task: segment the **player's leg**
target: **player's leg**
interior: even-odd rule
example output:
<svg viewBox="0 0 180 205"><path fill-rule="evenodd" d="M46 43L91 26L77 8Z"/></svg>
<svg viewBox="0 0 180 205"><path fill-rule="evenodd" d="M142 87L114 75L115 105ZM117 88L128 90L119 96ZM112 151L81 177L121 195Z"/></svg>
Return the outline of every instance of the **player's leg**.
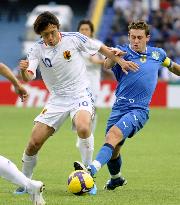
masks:
<svg viewBox="0 0 180 205"><path fill-rule="evenodd" d="M51 95L48 102L46 106L43 110L34 120L35 123L29 142L25 151L22 159L23 163L22 172L29 178L33 177L32 176L33 170L36 165L37 159L37 154L41 147L48 138L54 134L67 118L69 115L69 104L64 99L59 97L55 95Z"/></svg>
<svg viewBox="0 0 180 205"><path fill-rule="evenodd" d="M32 180L28 178L21 172L18 169L14 163L2 156L0 156L0 176L13 183L22 187L28 191L28 193L30 193L32 197L32 201L37 204L40 205L44 205L45 203L45 202L42 196L43 188L44 186L42 182L38 181Z"/></svg>
<svg viewBox="0 0 180 205"><path fill-rule="evenodd" d="M80 152L83 165L84 166L91 165L89 164L93 161L92 160L94 149L94 136L91 130L92 126L92 121L94 114L94 102L92 98L92 94L88 91L88 88L84 94L84 97L79 99L78 100L75 107L74 111L71 112L71 117L73 120L73 124L74 124L77 131L78 137L78 147ZM96 185L94 185L94 187L90 190L89 194L95 195L97 191ZM78 165L77 167L75 162L74 165L75 170L79 169L79 167Z"/></svg>
<svg viewBox="0 0 180 205"><path fill-rule="evenodd" d="M97 155L95 160L92 162L90 166L91 170L91 174L94 175L95 175L97 171L99 171L102 166L106 164L112 157L116 147L123 139L123 134L121 130L118 127L114 126L109 130L109 131L106 136L105 141L105 143L100 150Z"/></svg>
<svg viewBox="0 0 180 205"><path fill-rule="evenodd" d="M94 117L95 111L94 106L94 102L91 91L87 88L84 92L82 92L80 96L76 98L75 102L74 103L74 107L70 113L73 124L75 129L76 129L78 136L78 146L83 164L87 166L88 165L92 162L93 153L94 149L94 136L92 132L92 120Z"/></svg>
<svg viewBox="0 0 180 205"><path fill-rule="evenodd" d="M91 127L93 128L91 128L93 136L94 138L94 135L97 123L98 116L96 112L95 111L95 115L93 119L92 120L92 126ZM77 137L76 146L78 149L79 147L79 142L80 144L79 140L80 141L79 138L80 137ZM96 107L95 110L97 110ZM94 140L93 139L93 141L94 141Z"/></svg>
<svg viewBox="0 0 180 205"><path fill-rule="evenodd" d="M53 127L49 127L49 126L43 123L39 122L37 122L34 127L32 131L31 137L26 149L23 155L22 162L23 160L23 165L22 170L25 175L29 178L33 177L32 176L33 170L36 165L37 159L37 154L40 149L44 143L54 132L55 131Z"/></svg>
<svg viewBox="0 0 180 205"><path fill-rule="evenodd" d="M15 184L23 187L27 187L28 183L29 183L30 179L25 176L22 172L20 172L14 163L2 156L0 156L0 176L4 178L9 181L10 181Z"/></svg>
<svg viewBox="0 0 180 205"><path fill-rule="evenodd" d="M107 133L105 143L100 150L97 155L95 160L94 160L90 166L90 171L92 176L98 171L99 171L102 166L109 162L109 161L112 157L115 150L116 146L128 137L131 137L144 126L145 122L148 120L148 116L147 112L143 111L136 110L128 113L122 116L121 117L119 121L115 123L115 125L111 127ZM115 115L111 115L112 119Z"/></svg>
<svg viewBox="0 0 180 205"><path fill-rule="evenodd" d="M50 127L49 126L45 124L40 122L36 122L32 131L31 137L28 144L26 149L23 155L22 161L23 163L22 167L22 171L25 176L29 178L32 178L34 166L35 168L37 161L37 154L40 149L44 143L54 132L55 131L54 128ZM23 187L19 187L15 192L15 194L20 194L26 192Z"/></svg>
<svg viewBox="0 0 180 205"><path fill-rule="evenodd" d="M100 168L110 160L114 151L114 147L119 143L121 138L121 134L120 130L116 127L112 127L109 132L106 138L106 142L99 152L95 159L88 167L91 175L94 176L97 171L99 171ZM77 161L74 164L75 167L77 167L77 169L83 169L87 170L85 166L81 163ZM92 194L96 194L97 190L96 185L92 190Z"/></svg>
<svg viewBox="0 0 180 205"><path fill-rule="evenodd" d="M76 128L79 139L78 140L78 146L81 156L82 162L85 166L89 165L92 161L93 154L94 148L94 137L92 133L91 135L91 113L85 110L79 110L75 115L73 119L73 122Z"/></svg>
<svg viewBox="0 0 180 205"><path fill-rule="evenodd" d="M111 178L107 182L105 186L104 185L104 189L110 190L114 190L116 187L126 185L127 183L127 182L124 177L122 177L121 171L122 161L120 152L121 146L122 145L117 145L113 154L111 158L108 162L107 165L110 175ZM123 140L122 142L124 142Z"/></svg>

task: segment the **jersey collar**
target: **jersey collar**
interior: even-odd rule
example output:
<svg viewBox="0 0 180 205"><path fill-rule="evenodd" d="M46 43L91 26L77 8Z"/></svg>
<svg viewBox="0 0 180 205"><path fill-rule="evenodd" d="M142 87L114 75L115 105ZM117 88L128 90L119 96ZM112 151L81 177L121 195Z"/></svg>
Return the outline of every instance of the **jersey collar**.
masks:
<svg viewBox="0 0 180 205"><path fill-rule="evenodd" d="M142 53L138 52L137 52L132 49L130 43L129 46L128 46L130 50L134 53L139 56L146 55L147 55L147 45L145 51L146 52L140 52Z"/></svg>

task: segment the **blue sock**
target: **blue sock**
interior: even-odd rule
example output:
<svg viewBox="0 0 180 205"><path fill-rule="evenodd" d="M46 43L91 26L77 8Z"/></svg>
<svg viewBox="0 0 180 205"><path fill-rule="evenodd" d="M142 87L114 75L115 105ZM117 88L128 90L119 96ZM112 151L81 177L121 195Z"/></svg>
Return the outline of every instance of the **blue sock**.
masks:
<svg viewBox="0 0 180 205"><path fill-rule="evenodd" d="M100 150L97 155L95 160L99 162L101 165L101 167L107 163L111 158L114 151L114 147L111 144L105 143ZM90 165L91 171L92 176L98 171L94 165Z"/></svg>
<svg viewBox="0 0 180 205"><path fill-rule="evenodd" d="M118 158L111 160L107 163L107 166L109 171L111 175L115 175L119 173L121 168L122 162L121 156L119 154Z"/></svg>

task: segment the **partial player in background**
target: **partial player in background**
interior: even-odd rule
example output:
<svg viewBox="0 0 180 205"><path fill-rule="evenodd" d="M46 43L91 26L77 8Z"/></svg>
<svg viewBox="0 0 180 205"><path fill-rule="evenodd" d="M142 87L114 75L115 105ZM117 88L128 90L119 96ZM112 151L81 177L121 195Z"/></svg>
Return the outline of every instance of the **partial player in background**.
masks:
<svg viewBox="0 0 180 205"><path fill-rule="evenodd" d="M90 81L90 88L91 88L95 103L95 114L94 118L92 122L92 130L93 134L95 131L97 120L97 115L96 110L97 112L96 104L97 106L97 100L100 92L101 74L101 69L104 62L104 57L102 54L98 53L94 54L96 55L91 55L86 52L84 52L82 51L81 53L86 65L87 71L88 80ZM78 25L77 30L79 32L95 41L99 42L101 42L96 39L93 38L94 30L94 26L90 20L81 20ZM81 149L81 144L83 144L83 139L82 141L79 137L77 140L76 146L80 149ZM93 143L92 147L94 147L94 138L91 142ZM85 165L84 159L82 157L82 161Z"/></svg>
<svg viewBox="0 0 180 205"><path fill-rule="evenodd" d="M1 177L6 179L6 180L10 181L15 184L24 187L26 190L27 188L28 193L31 194L31 198L34 204L37 205L44 205L45 203L44 198L43 200L42 194L44 186L42 182L40 181L38 181L32 180L26 177L23 173L19 171L15 164L6 158L0 155L0 175ZM12 84L14 85L15 91L20 97L22 101L26 100L26 99L28 96L27 92L24 87L23 87L19 81L14 75L12 72L5 64L1 63L0 64L0 75L4 76L6 78L11 81Z"/></svg>
<svg viewBox="0 0 180 205"><path fill-rule="evenodd" d="M143 21L131 22L128 28L129 34L128 32L129 45L117 46L117 49L123 50L126 54L124 57L125 60L132 61L140 66L138 72L123 72L121 67L112 60L108 58L105 61L105 68L110 69L113 71L118 83L115 94L117 95L109 119L107 123L105 143L97 154L96 158L88 168L92 176L93 176L100 170L103 165L107 164L111 178L107 182L104 189L112 190L119 186L124 186L127 182L121 175L121 167L122 163L121 156L121 149L126 139L132 137L141 129L142 129L149 118L149 105L157 84L158 78L158 72L163 66L168 68L170 72L180 76L180 65L168 58L166 52L161 48L146 46L150 38L150 32L149 25ZM86 169L81 163L76 161L74 164L78 169Z"/></svg>
<svg viewBox="0 0 180 205"><path fill-rule="evenodd" d="M81 52L84 60L85 60L85 66L86 64L88 78L90 82L91 86L92 93L94 97L95 101L95 106L96 108L98 98L100 93L101 79L101 73L102 67L104 63L104 57L101 53L97 53L94 55L93 56L84 52ZM100 42L100 41L96 39L95 40L93 36L94 34L94 26L90 20L81 20L78 25L77 31L88 37L93 39L95 41ZM96 120L97 115L95 115L95 120L94 118L92 128L94 133L96 127L96 123L97 119Z"/></svg>
<svg viewBox="0 0 180 205"><path fill-rule="evenodd" d="M23 164L22 171L28 178L32 177L34 167L36 166L38 152L49 137L53 135L62 125L67 118L70 117L74 128L77 132L78 136L84 140L83 146L81 150L81 154L88 165L91 161L93 150L90 141L92 140L91 125L94 108L94 103L92 99L92 94L89 88L89 82L87 78L87 73L85 65L81 55L81 50L93 55L99 51L119 64L124 68L124 72L127 69L137 70L137 66L135 63L126 61L116 55L123 55L125 52L111 52L106 46L99 42L94 41L83 35L77 32L59 32L60 26L58 19L55 15L47 11L40 14L36 19L34 23L34 29L35 33L42 37L31 49L26 60L20 60L20 67L23 80L27 82L35 78L37 66L39 66L43 81L44 81L50 93L50 97L42 112L35 118L35 124L28 144L23 155ZM26 191L20 187L16 193L22 193Z"/></svg>
<svg viewBox="0 0 180 205"><path fill-rule="evenodd" d="M26 99L28 96L27 92L20 82L19 81L15 76L8 66L2 63L0 63L0 75L4 76L6 78L11 81L12 84L14 85L15 91L19 96L20 97L22 101L26 100Z"/></svg>

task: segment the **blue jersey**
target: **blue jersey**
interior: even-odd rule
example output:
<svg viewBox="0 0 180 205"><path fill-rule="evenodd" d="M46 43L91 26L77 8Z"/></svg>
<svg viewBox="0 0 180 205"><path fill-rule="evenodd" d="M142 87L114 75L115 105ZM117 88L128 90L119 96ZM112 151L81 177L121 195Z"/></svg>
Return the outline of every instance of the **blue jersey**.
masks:
<svg viewBox="0 0 180 205"><path fill-rule="evenodd" d="M139 53L132 50L128 44L123 46L118 46L116 47L128 53L123 58L128 61L133 61L139 65L139 69L137 72L129 71L127 75L122 71L121 67L117 64L112 68L112 72L113 71L118 83L115 94L116 96L116 100L114 104L113 108L121 108L127 110L136 108L138 109L149 110L149 105L157 83L158 79L158 72L167 58L166 52L160 48L147 46L146 53Z"/></svg>

